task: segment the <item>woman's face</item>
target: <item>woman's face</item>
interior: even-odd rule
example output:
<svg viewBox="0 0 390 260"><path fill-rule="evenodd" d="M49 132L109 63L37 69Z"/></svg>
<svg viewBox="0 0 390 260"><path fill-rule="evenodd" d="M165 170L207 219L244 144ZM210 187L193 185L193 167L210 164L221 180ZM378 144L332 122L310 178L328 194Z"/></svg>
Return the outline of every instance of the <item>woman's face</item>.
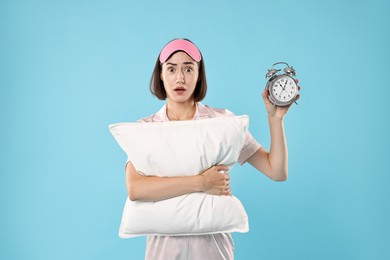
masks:
<svg viewBox="0 0 390 260"><path fill-rule="evenodd" d="M168 101L171 101L179 103L184 103L193 100L193 94L198 80L199 72L198 63L195 61L187 54L184 52L180 51L172 55L172 57L162 64L161 80L163 81L165 90L167 94Z"/></svg>

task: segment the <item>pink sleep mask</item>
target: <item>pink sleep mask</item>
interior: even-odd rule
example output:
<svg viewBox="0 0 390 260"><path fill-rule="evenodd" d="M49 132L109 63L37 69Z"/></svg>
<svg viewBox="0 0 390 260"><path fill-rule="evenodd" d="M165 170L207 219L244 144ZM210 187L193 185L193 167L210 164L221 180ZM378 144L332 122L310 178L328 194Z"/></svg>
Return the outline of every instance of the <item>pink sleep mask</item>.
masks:
<svg viewBox="0 0 390 260"><path fill-rule="evenodd" d="M202 57L200 52L196 46L191 42L187 40L181 39L177 39L168 43L162 50L159 57L160 62L163 63L175 52L178 51L182 51L186 52L189 56L197 62L201 61Z"/></svg>

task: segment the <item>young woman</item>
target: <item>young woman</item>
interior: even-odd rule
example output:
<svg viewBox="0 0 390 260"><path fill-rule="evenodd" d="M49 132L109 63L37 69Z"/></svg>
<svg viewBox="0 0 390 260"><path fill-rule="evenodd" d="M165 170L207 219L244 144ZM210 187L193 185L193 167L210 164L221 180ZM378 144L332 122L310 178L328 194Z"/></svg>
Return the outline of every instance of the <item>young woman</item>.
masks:
<svg viewBox="0 0 390 260"><path fill-rule="evenodd" d="M230 116L234 114L226 109L216 109L199 103L205 97L207 89L204 61L200 51L192 42L186 39L175 39L167 44L162 50L157 60L152 76L150 85L152 93L161 100L166 100L166 104L156 113L146 118L140 120L140 122L156 122L180 120L196 120L214 117ZM209 194L225 196L231 194L229 175L220 173L229 169L223 165L215 165L199 175L187 177L157 177L143 176L138 173L130 161L126 166L126 184L130 200L137 201L157 201L194 192L204 192ZM247 162L264 174L275 181L283 181L287 179L288 169L288 157L283 120L289 108L274 106L268 99L268 93L265 89L262 94L263 101L267 110L271 136L271 146L269 152L256 141L248 131L246 141L238 160L240 164ZM145 259L160 259L164 260L175 259L234 259L234 245L231 235L227 233L193 236L148 236Z"/></svg>

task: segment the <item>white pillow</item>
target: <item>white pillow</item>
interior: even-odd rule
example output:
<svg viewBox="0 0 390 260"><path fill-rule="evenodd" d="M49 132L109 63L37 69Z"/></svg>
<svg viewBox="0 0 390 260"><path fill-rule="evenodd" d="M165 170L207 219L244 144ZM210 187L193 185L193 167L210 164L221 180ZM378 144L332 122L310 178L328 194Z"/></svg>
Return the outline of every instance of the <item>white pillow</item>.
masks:
<svg viewBox="0 0 390 260"><path fill-rule="evenodd" d="M122 123L110 125L109 129L120 146L125 152L137 171L144 175L169 177L178 176L191 176L199 174L214 165L224 164L231 168L238 159L244 143L249 120L247 115L196 120L149 123ZM217 196L199 192L184 195L173 198L155 202L143 202L126 200L119 232L120 238L126 238L143 235L195 235L232 232L248 232L248 218L244 208L239 200L233 196Z"/></svg>

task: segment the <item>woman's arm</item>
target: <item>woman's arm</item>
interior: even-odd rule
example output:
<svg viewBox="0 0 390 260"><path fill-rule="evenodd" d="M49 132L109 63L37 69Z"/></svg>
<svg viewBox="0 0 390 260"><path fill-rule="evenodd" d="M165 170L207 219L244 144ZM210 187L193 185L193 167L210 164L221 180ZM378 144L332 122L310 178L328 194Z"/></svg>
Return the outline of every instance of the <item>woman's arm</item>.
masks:
<svg viewBox="0 0 390 260"><path fill-rule="evenodd" d="M262 147L257 150L247 161L255 168L260 171L273 180L278 181L286 181L288 174L288 153L286 141L284 132L283 119L269 118L270 131L271 135L271 147L269 152Z"/></svg>
<svg viewBox="0 0 390 260"><path fill-rule="evenodd" d="M263 148L258 149L247 161L254 167L270 178L276 181L285 181L288 176L288 152L284 129L284 117L288 111L291 105L283 107L274 106L268 99L268 90L263 90L262 97L268 113L268 120L270 128L271 142L270 152ZM298 94L296 100L300 99ZM296 80L297 84L298 80Z"/></svg>
<svg viewBox="0 0 390 260"><path fill-rule="evenodd" d="M182 177L167 177L145 176L138 173L130 161L126 166L126 185L130 201L157 201L195 192L204 192L216 195L230 195L230 175L217 172L222 170L227 171L227 167L222 165L218 166L214 166L199 175Z"/></svg>

